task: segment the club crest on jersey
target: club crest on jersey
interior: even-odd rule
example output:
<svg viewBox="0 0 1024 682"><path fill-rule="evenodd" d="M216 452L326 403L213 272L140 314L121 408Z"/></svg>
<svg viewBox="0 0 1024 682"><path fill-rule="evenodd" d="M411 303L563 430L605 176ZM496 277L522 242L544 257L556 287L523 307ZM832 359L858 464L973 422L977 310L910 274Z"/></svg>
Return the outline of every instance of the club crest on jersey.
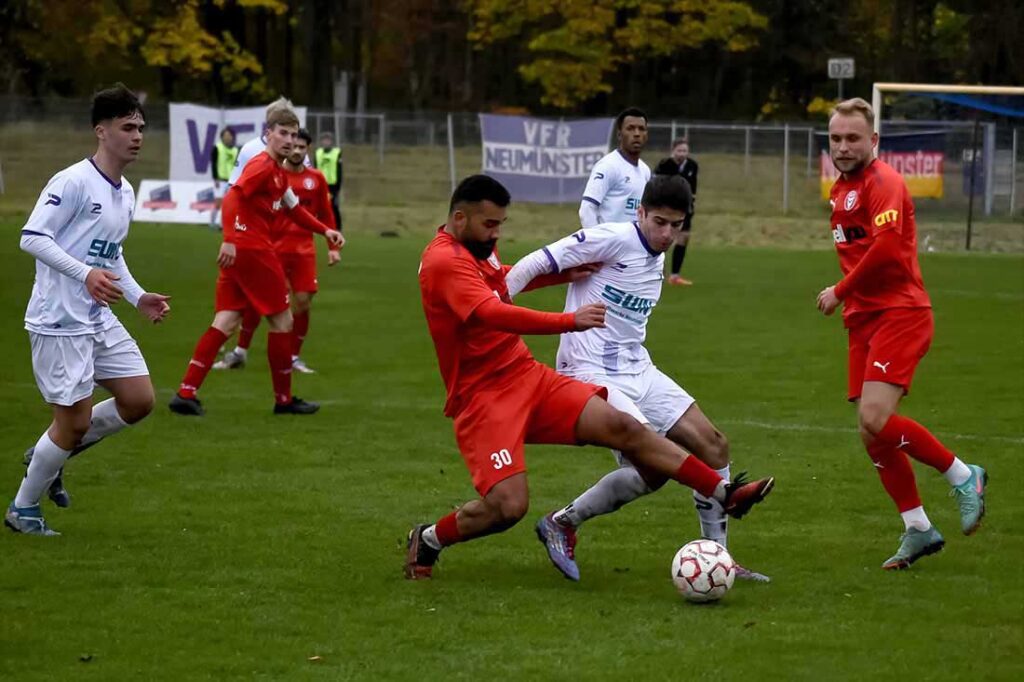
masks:
<svg viewBox="0 0 1024 682"><path fill-rule="evenodd" d="M303 187L307 190L312 190L315 186L315 181L311 178L305 178L303 181Z"/></svg>
<svg viewBox="0 0 1024 682"><path fill-rule="evenodd" d="M488 257L487 261L490 265L496 269L500 269L501 267L496 254L492 252Z"/></svg>
<svg viewBox="0 0 1024 682"><path fill-rule="evenodd" d="M856 190L850 190L847 194L845 198L844 205L844 210L848 211L852 210L856 203L858 196Z"/></svg>

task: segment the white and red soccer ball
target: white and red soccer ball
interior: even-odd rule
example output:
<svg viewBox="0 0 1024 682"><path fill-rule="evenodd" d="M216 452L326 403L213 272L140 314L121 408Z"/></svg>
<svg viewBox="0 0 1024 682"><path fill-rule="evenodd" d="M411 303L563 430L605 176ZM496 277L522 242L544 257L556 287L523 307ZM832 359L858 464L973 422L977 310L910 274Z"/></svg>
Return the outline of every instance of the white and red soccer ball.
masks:
<svg viewBox="0 0 1024 682"><path fill-rule="evenodd" d="M672 561L671 572L673 582L685 599L692 602L707 602L719 600L732 586L735 578L736 564L724 546L710 540L695 540L684 545L676 554Z"/></svg>

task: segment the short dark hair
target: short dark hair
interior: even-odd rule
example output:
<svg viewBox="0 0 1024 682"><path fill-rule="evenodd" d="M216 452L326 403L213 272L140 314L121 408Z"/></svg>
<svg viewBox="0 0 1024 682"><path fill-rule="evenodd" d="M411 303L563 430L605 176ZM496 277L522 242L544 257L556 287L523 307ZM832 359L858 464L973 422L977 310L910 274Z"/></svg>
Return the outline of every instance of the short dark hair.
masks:
<svg viewBox="0 0 1024 682"><path fill-rule="evenodd" d="M647 210L659 208L667 208L688 213L692 212L693 195L689 184L681 175L656 175L645 185L640 204Z"/></svg>
<svg viewBox="0 0 1024 682"><path fill-rule="evenodd" d="M312 136L306 128L300 128L297 133L297 137L305 141L308 145L312 145Z"/></svg>
<svg viewBox="0 0 1024 682"><path fill-rule="evenodd" d="M491 202L500 207L507 207L510 203L511 197L508 191L498 180L486 175L480 174L467 177L460 182L452 195L450 204L449 213L453 213L457 205L467 203L479 203L486 200Z"/></svg>
<svg viewBox="0 0 1024 682"><path fill-rule="evenodd" d="M629 107L618 114L615 120L615 127L616 131L620 131L626 117L636 117L643 118L646 125L647 120L647 116L644 111L636 107Z"/></svg>
<svg viewBox="0 0 1024 682"><path fill-rule="evenodd" d="M136 113L144 117L144 112L140 101L137 96L122 83L118 82L112 87L98 91L93 95L91 107L91 120L94 127L104 121L130 116Z"/></svg>

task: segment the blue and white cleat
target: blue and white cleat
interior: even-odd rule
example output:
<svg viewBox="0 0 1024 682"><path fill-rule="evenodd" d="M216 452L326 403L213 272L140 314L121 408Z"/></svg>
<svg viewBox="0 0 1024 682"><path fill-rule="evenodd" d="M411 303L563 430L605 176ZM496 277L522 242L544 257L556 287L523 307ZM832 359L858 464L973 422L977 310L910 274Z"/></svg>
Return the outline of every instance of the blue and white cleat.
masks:
<svg viewBox="0 0 1024 682"><path fill-rule="evenodd" d="M963 534L971 535L978 529L985 514L985 492L988 481L988 474L981 466L973 465L968 465L972 475L962 485L953 487L951 494L956 496L958 500Z"/></svg>
<svg viewBox="0 0 1024 682"><path fill-rule="evenodd" d="M545 545L549 558L554 566L568 579L575 581L580 581L580 573L574 557L574 551L577 540L575 530L570 527L564 527L553 520L552 513L539 520L535 528L538 539Z"/></svg>
<svg viewBox="0 0 1024 682"><path fill-rule="evenodd" d="M39 505L20 508L15 506L13 501L5 514L4 525L16 532L31 535L54 536L61 535L47 526L41 512Z"/></svg>

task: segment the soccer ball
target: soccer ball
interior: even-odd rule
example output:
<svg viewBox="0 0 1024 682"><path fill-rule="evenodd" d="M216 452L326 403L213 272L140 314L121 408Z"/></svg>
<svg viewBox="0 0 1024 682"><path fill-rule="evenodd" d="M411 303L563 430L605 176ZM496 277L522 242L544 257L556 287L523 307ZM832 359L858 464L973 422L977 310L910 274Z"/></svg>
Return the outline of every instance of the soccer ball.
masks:
<svg viewBox="0 0 1024 682"><path fill-rule="evenodd" d="M724 546L710 540L695 540L683 546L674 556L671 567L672 580L685 599L692 602L709 602L718 600L733 586L736 564Z"/></svg>

